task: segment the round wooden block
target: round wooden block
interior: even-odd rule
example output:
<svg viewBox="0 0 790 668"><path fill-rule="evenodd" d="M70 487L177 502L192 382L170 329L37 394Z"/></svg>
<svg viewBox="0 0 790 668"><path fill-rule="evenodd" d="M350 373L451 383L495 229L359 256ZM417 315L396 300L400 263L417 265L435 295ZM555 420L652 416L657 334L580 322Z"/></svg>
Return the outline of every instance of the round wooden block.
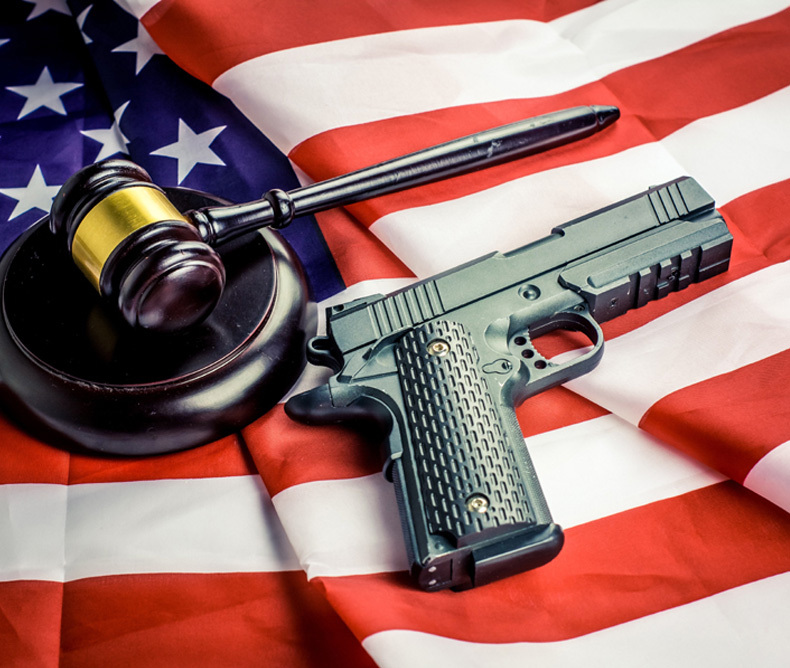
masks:
<svg viewBox="0 0 790 668"><path fill-rule="evenodd" d="M0 259L0 400L7 414L36 436L53 443L120 455L146 455L176 451L210 442L238 430L271 408L288 391L304 369L306 340L314 333L314 312L299 262L286 242L273 230L256 231L219 248L227 273L227 284L216 310L201 324L185 333L156 334L132 330L95 292L48 229L46 217L16 241ZM181 211L220 202L204 194L175 188L167 193Z"/></svg>

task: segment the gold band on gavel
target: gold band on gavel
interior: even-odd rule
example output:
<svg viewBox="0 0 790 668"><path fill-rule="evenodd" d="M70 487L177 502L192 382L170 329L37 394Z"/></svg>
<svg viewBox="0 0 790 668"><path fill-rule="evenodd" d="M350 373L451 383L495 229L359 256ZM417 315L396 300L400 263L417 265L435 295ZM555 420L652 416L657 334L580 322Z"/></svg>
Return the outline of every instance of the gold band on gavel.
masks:
<svg viewBox="0 0 790 668"><path fill-rule="evenodd" d="M155 188L139 184L115 191L99 202L83 217L74 235L71 252L75 262L96 289L100 291L100 280L103 267L114 250L131 234L137 230L156 222L172 220L188 222L186 218L172 205L163 192Z"/></svg>

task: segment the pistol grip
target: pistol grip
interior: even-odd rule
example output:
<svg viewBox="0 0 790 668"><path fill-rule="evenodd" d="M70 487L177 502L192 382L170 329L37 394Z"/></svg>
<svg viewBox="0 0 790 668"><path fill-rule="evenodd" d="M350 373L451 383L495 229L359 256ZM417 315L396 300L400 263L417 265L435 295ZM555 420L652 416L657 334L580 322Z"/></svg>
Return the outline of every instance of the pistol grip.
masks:
<svg viewBox="0 0 790 668"><path fill-rule="evenodd" d="M460 324L447 321L432 321L408 331L395 345L395 357L403 396L404 444L402 455L393 465L393 477L415 575L420 586L428 590L471 587L544 564L558 554L563 542L562 530L553 523L512 407L504 404L501 397L489 387L470 333Z"/></svg>

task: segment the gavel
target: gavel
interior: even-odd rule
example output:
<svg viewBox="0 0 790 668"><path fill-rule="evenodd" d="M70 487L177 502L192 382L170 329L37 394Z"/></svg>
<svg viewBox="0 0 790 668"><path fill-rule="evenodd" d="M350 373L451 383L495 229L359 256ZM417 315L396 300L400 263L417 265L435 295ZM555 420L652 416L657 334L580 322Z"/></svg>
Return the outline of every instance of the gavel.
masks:
<svg viewBox="0 0 790 668"><path fill-rule="evenodd" d="M83 168L68 179L55 197L50 215L50 231L62 239L75 263L100 294L117 308L128 325L156 332L179 332L206 319L220 299L225 283L225 268L215 246L261 227L283 228L297 217L434 182L512 160L588 137L619 119L619 109L611 106L580 106L501 126L402 156L363 169L286 192L278 189L269 190L260 200L242 204L206 207L181 213L141 167L125 159L109 159Z"/></svg>

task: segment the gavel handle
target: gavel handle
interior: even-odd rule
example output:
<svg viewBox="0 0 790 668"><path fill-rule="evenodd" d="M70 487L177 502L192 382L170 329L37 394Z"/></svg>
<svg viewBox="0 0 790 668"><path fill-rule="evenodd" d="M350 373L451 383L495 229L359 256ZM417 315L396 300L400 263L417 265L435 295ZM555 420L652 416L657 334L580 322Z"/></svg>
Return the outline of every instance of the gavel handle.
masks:
<svg viewBox="0 0 790 668"><path fill-rule="evenodd" d="M285 192L278 190L269 191L261 200L237 205L199 209L190 213L204 240L214 246L256 228L267 226L284 227L295 217L309 214L426 184L520 158L585 138L603 129L619 118L619 109L611 106L580 106L512 123L437 145L343 175Z"/></svg>

